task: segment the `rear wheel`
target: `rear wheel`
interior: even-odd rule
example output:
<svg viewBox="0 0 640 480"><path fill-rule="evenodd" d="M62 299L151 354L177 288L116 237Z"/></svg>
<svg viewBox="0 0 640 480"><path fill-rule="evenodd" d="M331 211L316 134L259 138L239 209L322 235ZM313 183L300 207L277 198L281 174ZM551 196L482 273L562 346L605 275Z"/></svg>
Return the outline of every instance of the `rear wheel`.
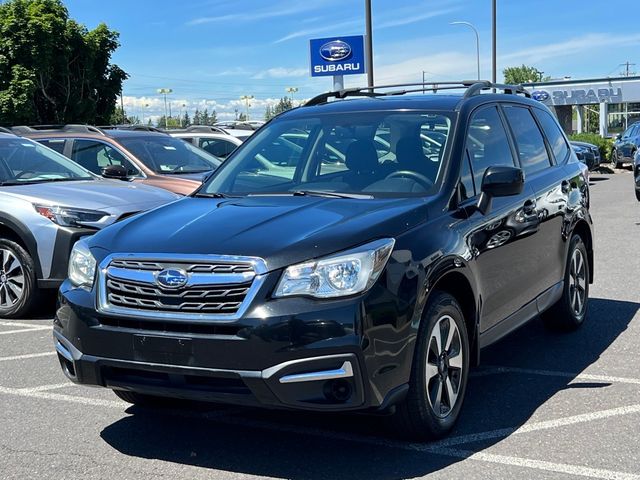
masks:
<svg viewBox="0 0 640 480"><path fill-rule="evenodd" d="M39 292L37 285L34 262L30 255L22 246L8 239L0 238L0 318L13 318L25 316L36 303Z"/></svg>
<svg viewBox="0 0 640 480"><path fill-rule="evenodd" d="M574 235L571 240L565 269L564 286L562 296L558 302L541 315L546 326L552 329L569 331L577 329L583 324L588 312L589 288L589 281L590 275L588 258L585 244L580 236Z"/></svg>
<svg viewBox="0 0 640 480"><path fill-rule="evenodd" d="M465 394L469 367L469 348L467 331L462 311L456 299L447 293L435 291L427 304L414 355L409 391L405 400L399 405L392 419L395 429L404 436L421 439L435 439L446 435L453 427L459 415Z"/></svg>

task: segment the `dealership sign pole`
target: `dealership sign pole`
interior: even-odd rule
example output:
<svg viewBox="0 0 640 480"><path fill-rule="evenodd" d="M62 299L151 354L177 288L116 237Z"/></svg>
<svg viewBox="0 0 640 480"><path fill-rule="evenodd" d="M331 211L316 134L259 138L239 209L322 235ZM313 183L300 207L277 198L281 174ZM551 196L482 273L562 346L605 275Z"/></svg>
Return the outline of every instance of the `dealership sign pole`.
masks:
<svg viewBox="0 0 640 480"><path fill-rule="evenodd" d="M333 76L333 91L344 90L344 75L366 74L365 60L364 35L357 36L335 37L310 40L310 72L312 77L327 76Z"/></svg>

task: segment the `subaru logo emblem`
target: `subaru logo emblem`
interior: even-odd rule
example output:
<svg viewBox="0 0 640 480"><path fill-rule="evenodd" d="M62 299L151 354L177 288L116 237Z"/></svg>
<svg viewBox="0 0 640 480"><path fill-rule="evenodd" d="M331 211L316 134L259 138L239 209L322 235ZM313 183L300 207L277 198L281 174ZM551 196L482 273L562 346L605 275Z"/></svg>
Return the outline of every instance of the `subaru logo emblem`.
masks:
<svg viewBox="0 0 640 480"><path fill-rule="evenodd" d="M540 90L536 91L533 91L531 95L533 99L542 102L549 99L550 96L549 96L548 92Z"/></svg>
<svg viewBox="0 0 640 480"><path fill-rule="evenodd" d="M162 288L169 289L177 289L187 285L188 277L186 272L182 270L178 269L167 269L162 271L157 275L156 280L156 284Z"/></svg>
<svg viewBox="0 0 640 480"><path fill-rule="evenodd" d="M325 44L320 47L320 55L324 60L333 62L347 59L351 54L352 50L349 44L343 41L339 40L335 40Z"/></svg>

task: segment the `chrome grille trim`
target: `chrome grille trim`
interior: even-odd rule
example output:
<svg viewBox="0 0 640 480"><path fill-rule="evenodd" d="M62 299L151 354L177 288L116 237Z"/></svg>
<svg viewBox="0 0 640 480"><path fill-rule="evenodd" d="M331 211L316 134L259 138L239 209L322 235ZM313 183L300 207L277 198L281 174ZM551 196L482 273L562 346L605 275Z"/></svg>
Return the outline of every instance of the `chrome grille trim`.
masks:
<svg viewBox="0 0 640 480"><path fill-rule="evenodd" d="M262 259L251 257L208 255L130 254L111 254L100 263L97 279L97 310L102 313L120 316L165 320L188 321L192 322L205 321L232 322L242 317L262 285L268 268ZM156 277L164 268L182 268L189 273L189 280L184 289L178 292L161 289L155 284ZM225 297L230 301L223 301Z"/></svg>

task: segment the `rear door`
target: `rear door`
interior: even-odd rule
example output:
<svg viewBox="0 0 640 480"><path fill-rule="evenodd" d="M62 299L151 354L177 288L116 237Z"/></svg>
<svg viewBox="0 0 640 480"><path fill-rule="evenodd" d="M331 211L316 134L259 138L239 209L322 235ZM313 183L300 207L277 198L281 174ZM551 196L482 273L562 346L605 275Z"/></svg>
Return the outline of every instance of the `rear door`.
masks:
<svg viewBox="0 0 640 480"><path fill-rule="evenodd" d="M570 155L570 150L565 138L555 120L548 112L519 105L505 105L504 111L515 141L520 162L525 173L526 184L535 192L535 200L530 211L524 214L537 217L538 226L537 241L528 252L522 252L533 261L528 262L528 286L538 295L558 284L563 278L566 248L562 233L570 188L570 184L567 172L563 167Z"/></svg>

